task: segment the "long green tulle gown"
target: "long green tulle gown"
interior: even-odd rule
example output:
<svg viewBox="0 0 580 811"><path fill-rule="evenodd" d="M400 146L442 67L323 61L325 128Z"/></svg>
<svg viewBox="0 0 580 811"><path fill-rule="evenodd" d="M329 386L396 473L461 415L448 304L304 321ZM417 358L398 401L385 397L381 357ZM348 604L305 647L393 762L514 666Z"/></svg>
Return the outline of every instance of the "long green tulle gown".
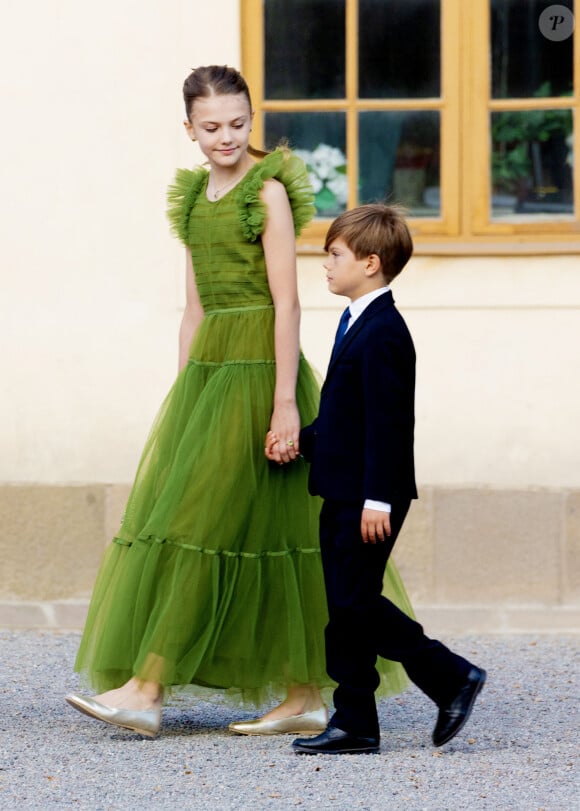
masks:
<svg viewBox="0 0 580 811"><path fill-rule="evenodd" d="M134 675L166 686L210 687L256 704L283 693L288 683L314 683L323 688L333 685L325 672L324 635L327 613L318 539L319 500L307 494L307 465L302 459L281 468L264 458L264 441L271 415L275 382L274 315L260 236L267 215L259 194L266 178L276 178L286 186L297 234L313 214L312 194L302 161L280 148L254 165L238 185L214 203L206 199L207 170L180 170L169 192L169 216L174 232L191 249L197 288L206 315L191 344L189 359L163 403L146 444L119 531L106 552L95 586L75 666L97 692L118 687ZM312 370L301 356L297 384L297 400L303 426L316 416L319 392ZM408 684L402 667L379 659L383 694L399 692ZM388 565L384 592L406 612L412 612L394 566Z"/></svg>

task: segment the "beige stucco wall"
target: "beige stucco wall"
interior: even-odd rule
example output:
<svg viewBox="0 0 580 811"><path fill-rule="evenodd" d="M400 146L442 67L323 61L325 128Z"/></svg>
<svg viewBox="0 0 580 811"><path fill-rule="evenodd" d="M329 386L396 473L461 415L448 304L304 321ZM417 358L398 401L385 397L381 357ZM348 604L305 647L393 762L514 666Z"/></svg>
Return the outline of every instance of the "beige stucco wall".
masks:
<svg viewBox="0 0 580 811"><path fill-rule="evenodd" d="M66 0L55 6L38 1L10 5L3 11L2 73L2 288L0 322L2 397L0 401L0 482L126 482L131 478L142 443L159 403L175 376L178 315L183 302L182 250L169 235L164 213L166 188L176 165L189 165L199 158L182 131L181 82L192 65L214 60L239 64L239 5L231 0L219 6L177 0L89 4ZM418 351L417 453L419 478L423 483L520 487L574 487L580 485L580 433L575 425L580 408L580 257L423 258L418 256L395 284L395 296L413 331ZM300 280L303 305L303 346L308 357L324 373L340 300L327 293L318 257L300 257Z"/></svg>
<svg viewBox="0 0 580 811"><path fill-rule="evenodd" d="M189 166L200 158L182 131L181 81L192 66L218 61L239 66L239 0L216 4L187 0L105 0L98 4L67 0L55 4L35 1L3 4L0 32L0 189L1 294L0 299L0 554L0 625L80 625L103 546L114 531L151 420L175 376L178 324L183 301L183 257L165 222L165 190L176 166ZM398 558L414 599L442 611L456 603L485 605L484 614L530 603L562 609L580 605L580 536L578 529L580 375L580 257L434 258L418 256L394 285L395 297L412 330L418 350L417 469L422 498L414 508ZM303 306L302 343L306 355L323 375L342 301L326 292L320 256L299 256L299 282ZM531 562L518 573L513 567L529 553ZM466 537L476 568L467 566ZM575 612L554 625L566 628Z"/></svg>
<svg viewBox="0 0 580 811"><path fill-rule="evenodd" d="M104 0L98 4L75 0L61 0L56 4L33 0L25 3L3 3L0 30L0 103L2 156L0 172L0 230L2 289L0 297L0 381L0 481L41 482L126 481L131 477L145 433L176 371L176 334L183 287L182 252L169 234L165 218L165 192L176 166L192 164L195 153L182 128L181 83L192 66L209 62L239 63L239 4L233 0L218 4L186 0Z"/></svg>

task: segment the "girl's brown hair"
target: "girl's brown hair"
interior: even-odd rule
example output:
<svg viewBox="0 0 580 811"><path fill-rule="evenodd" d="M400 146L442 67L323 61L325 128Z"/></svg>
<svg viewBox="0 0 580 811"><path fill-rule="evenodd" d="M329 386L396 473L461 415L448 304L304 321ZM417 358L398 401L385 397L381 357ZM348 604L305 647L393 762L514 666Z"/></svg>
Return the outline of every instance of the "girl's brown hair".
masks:
<svg viewBox="0 0 580 811"><path fill-rule="evenodd" d="M252 111L252 106L249 88L243 76L234 67L211 65L199 67L193 70L185 80L183 87L183 94L187 118L191 123L191 114L195 100L199 98L207 98L213 95L234 95L243 94L247 99L250 111ZM248 152L255 157L263 157L269 153L248 145Z"/></svg>

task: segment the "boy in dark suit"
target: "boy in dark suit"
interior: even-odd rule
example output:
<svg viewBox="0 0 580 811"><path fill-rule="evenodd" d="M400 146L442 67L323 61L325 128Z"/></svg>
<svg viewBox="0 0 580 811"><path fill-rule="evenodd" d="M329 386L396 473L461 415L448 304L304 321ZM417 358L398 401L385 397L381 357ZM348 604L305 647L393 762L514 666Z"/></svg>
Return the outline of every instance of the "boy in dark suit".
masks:
<svg viewBox="0 0 580 811"><path fill-rule="evenodd" d="M377 655L402 663L411 680L437 704L439 711L433 734L434 745L445 744L462 728L485 681L486 672L425 635L421 626L381 594L385 567L412 500L417 497L413 457L415 365L415 351L408 328L395 306L389 283L400 273L413 252L412 238L398 208L379 204L362 206L338 216L329 229L324 247L329 256L324 264L330 291L351 298L351 304L342 316L322 392L318 418L301 431L299 450L311 464L309 490L324 499L320 520L321 549L329 613L326 640L327 671L338 684L334 694L335 711L325 731L314 738L298 738L292 745L297 754L378 752L380 736L374 692L380 682L375 667ZM266 449L267 458L283 462L276 435L268 434Z"/></svg>

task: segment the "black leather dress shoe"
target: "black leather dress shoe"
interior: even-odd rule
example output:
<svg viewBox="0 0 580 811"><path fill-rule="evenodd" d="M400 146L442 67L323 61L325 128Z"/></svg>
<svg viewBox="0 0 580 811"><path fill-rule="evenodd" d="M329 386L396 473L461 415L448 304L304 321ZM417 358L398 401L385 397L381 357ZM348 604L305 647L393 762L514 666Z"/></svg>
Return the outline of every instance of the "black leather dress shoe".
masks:
<svg viewBox="0 0 580 811"><path fill-rule="evenodd" d="M361 737L352 735L336 727L329 725L324 732L317 736L309 738L297 738L292 745L293 750L299 754L342 754L375 753L380 749L378 737Z"/></svg>
<svg viewBox="0 0 580 811"><path fill-rule="evenodd" d="M476 667L472 667L468 674L464 685L450 703L439 708L439 713L432 737L435 746L441 746L453 738L461 729L469 718L476 698L483 687L486 679L486 671Z"/></svg>

